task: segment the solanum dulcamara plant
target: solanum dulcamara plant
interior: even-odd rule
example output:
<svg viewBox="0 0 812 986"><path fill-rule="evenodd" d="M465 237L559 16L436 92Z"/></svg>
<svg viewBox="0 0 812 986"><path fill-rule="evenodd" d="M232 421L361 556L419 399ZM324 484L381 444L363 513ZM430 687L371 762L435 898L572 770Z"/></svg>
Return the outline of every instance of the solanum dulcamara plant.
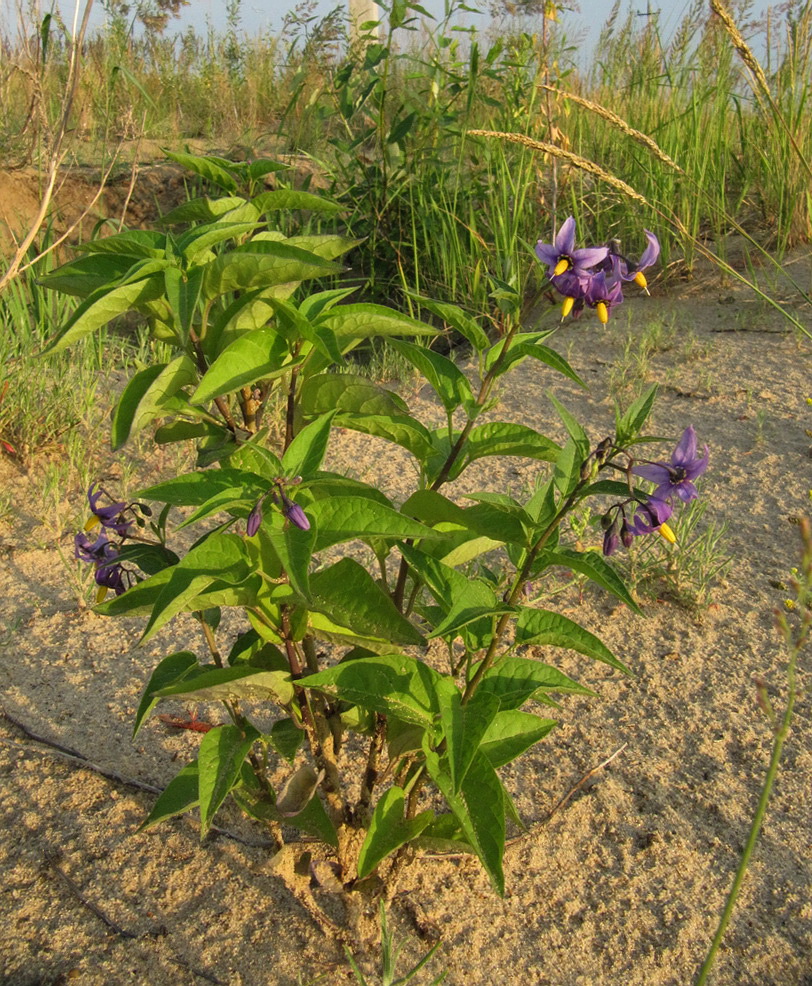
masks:
<svg viewBox="0 0 812 986"><path fill-rule="evenodd" d="M562 568L586 577L639 613L637 604L606 557L633 538L664 534L674 501L691 499L708 459L688 426L667 462L640 456L653 442L642 433L656 396L652 388L614 418L612 434L593 442L571 411L551 396L564 441L495 414L494 386L523 360L581 385L578 374L547 342L554 329L525 329L514 316L493 342L484 322L450 302L419 298L432 323L351 298L339 259L357 244L339 235L284 235L268 218L294 209L336 213L333 202L286 187L266 188L266 178L284 167L267 159L237 164L219 158L169 155L207 180L221 194L194 199L164 217L162 230L123 231L83 245L82 255L49 275L46 282L83 300L50 349L68 346L127 310L141 313L173 358L138 370L124 389L112 418L112 444L119 449L138 431L153 426L156 443L196 442L197 468L140 491L130 503L95 483L88 493L89 524L76 538L76 556L93 565L103 615L143 615L145 643L180 614L193 613L199 627L185 649L164 656L147 681L134 723L137 734L159 702L220 702L228 720L202 729L198 755L168 784L143 825L146 829L197 807L203 837L227 798L265 826L278 853L311 862L279 870L306 896L312 879L357 901L391 888L409 850L455 851L477 855L497 893L504 891L503 856L507 829L522 824L500 771L551 733L560 696L592 692L547 661L558 648L626 672L625 666L597 637L561 613L527 604L526 584L540 585ZM375 485L331 470L325 463L337 426L382 439L414 462L415 487L396 502ZM590 306L590 284L633 278L654 260L656 239L636 266L604 247L575 251L573 222L567 219L553 246L538 251L552 278ZM385 338L432 388L445 419L439 427L416 418L402 396L348 370L347 355L367 340ZM522 500L503 488L460 497L453 486L472 462L494 456L523 457L537 464L537 484ZM601 504L603 547L578 551L559 536L567 516L593 497ZM474 354L470 374L431 347L434 338L452 329ZM171 544L171 523L193 536L186 550Z"/></svg>

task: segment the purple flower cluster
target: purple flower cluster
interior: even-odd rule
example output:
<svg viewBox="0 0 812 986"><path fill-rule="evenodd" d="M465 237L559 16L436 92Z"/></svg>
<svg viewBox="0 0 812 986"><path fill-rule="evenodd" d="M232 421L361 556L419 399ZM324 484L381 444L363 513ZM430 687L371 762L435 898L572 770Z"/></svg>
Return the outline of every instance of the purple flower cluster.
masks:
<svg viewBox="0 0 812 986"><path fill-rule="evenodd" d="M631 468L633 474L656 484L655 490L642 498L634 497L622 503L613 505L601 519L604 532L603 553L608 556L613 554L621 544L628 548L635 537L657 531L673 544L676 538L667 523L673 512L675 498L686 504L696 498L698 493L693 481L705 472L710 457L707 444L701 457L697 453L697 437L693 426L689 426L683 433L668 462L646 462ZM631 518L627 517L627 509L631 511Z"/></svg>
<svg viewBox="0 0 812 986"><path fill-rule="evenodd" d="M92 483L87 494L91 515L83 530L74 537L74 555L77 559L95 565L94 579L99 588L96 601L101 601L109 588L119 595L126 591L132 581L132 573L123 567L119 559L121 544L130 535L134 518L133 507L137 506L142 513L149 514L149 509L143 504L127 504L122 501L116 501L98 484ZM87 533L98 527L102 527L95 539ZM111 533L121 540L116 543L110 540ZM106 506L100 503L103 497L110 501Z"/></svg>
<svg viewBox="0 0 812 986"><path fill-rule="evenodd" d="M570 215L556 233L552 245L538 241L535 250L536 256L548 268L547 272L553 285L565 299L562 309L562 318L572 312L576 318L585 306L595 309L601 322L606 324L611 308L623 302L622 282L634 281L645 291L648 285L643 271L654 264L660 254L660 246L656 236L648 230L644 230L648 246L635 264L621 254L616 240L607 246L575 249L575 219Z"/></svg>

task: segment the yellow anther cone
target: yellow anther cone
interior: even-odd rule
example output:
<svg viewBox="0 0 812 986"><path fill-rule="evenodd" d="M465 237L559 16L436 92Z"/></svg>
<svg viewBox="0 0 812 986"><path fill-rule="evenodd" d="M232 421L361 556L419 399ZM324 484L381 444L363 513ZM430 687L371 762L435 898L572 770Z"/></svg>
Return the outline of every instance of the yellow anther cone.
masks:
<svg viewBox="0 0 812 986"><path fill-rule="evenodd" d="M559 260L554 269L554 277L562 274L568 270L570 266L570 262L568 258L563 258Z"/></svg>
<svg viewBox="0 0 812 986"><path fill-rule="evenodd" d="M575 299L571 297L565 297L564 301L563 301L561 313L562 321L568 316L572 309L574 305Z"/></svg>
<svg viewBox="0 0 812 986"><path fill-rule="evenodd" d="M667 523L663 523L658 529L658 533L668 542L671 544L676 544L677 539L673 531Z"/></svg>

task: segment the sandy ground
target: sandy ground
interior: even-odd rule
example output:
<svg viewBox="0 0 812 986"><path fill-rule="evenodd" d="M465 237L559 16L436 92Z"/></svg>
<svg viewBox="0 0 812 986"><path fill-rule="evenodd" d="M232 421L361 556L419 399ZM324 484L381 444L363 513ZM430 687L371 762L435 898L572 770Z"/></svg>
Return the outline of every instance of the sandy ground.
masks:
<svg viewBox="0 0 812 986"><path fill-rule="evenodd" d="M554 342L591 386L588 396L531 361L518 368L496 414L558 435L560 429L544 395L549 388L583 418L595 442L611 431L610 389L631 378L660 381L653 431L676 437L691 422L712 453L703 489L709 520L730 524L723 546L734 562L708 607L693 613L664 599L649 598L641 619L597 589L560 595L561 609L599 635L634 672L632 679L565 652L537 653L596 689L598 698L565 700L558 728L504 775L529 830L506 851L507 895L497 899L476 860L420 859L407 870L390 914L392 926L413 960L439 938L442 944L430 970L447 969L451 986L515 982L554 986L674 986L691 983L710 941L742 848L769 757L772 729L758 705L756 679L763 679L779 709L785 692L785 659L770 612L787 597L786 583L799 555L798 516L809 507L809 342L799 342L772 313L714 283L678 301L656 297L625 306L605 331L589 319L562 329ZM8 986L224 983L235 986L351 981L338 944L327 940L272 872L262 832L227 808L217 821L246 842L216 834L200 844L194 817L185 817L141 835L135 832L154 796L69 761L0 716L0 889L0 979ZM126 777L162 787L193 754L200 734L174 731L153 719L131 743L131 723L145 679L162 655L199 642L191 619L181 617L145 648L138 646L140 620L109 620L79 608L55 547L29 548L24 506L35 479L5 468L1 479L12 484L21 516L3 535L0 562L0 669L3 710L30 730ZM808 696L798 707L773 800L713 981L721 986L812 986L812 746ZM380 483L391 495L404 495L405 459L356 434L335 434L331 464ZM536 466L512 459L471 470L452 494L482 488L520 492L533 482ZM624 351L630 333L637 354L646 325L660 316L666 325L658 350L638 368ZM546 819L585 774L622 747L621 752ZM414 407L428 421L438 413L423 392ZM112 930L82 898L118 927Z"/></svg>

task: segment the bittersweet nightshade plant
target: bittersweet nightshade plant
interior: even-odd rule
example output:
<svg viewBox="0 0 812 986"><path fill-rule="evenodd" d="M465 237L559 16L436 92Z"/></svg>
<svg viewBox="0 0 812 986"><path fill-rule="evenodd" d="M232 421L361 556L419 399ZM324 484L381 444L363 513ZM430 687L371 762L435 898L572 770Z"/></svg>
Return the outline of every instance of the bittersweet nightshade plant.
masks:
<svg viewBox="0 0 812 986"><path fill-rule="evenodd" d="M147 613L144 642L181 613L195 613L204 641L164 657L148 680L136 718L136 732L161 700L222 701L229 721L202 734L200 750L157 801L144 827L197 807L204 835L227 797L266 828L276 850L291 857L278 871L317 918L310 877L343 892L348 915L367 896L389 892L412 849L444 850L478 856L497 892L504 892L503 852L516 813L501 769L543 740L555 725L530 701L587 689L526 649L535 643L564 649L627 671L603 643L570 619L532 604L562 567L582 574L638 612L636 601L598 548L576 549L565 543L566 519L586 501L613 499L604 516L604 550L667 526L671 505L636 487L632 468L656 394L652 388L616 417L613 432L594 446L574 415L553 399L567 437L561 444L527 424L483 418L505 373L530 357L540 370L584 384L566 360L546 344L551 333L526 330L516 313L493 341L483 320L446 301L419 298L421 306L467 339L478 357L467 374L449 357L407 339L438 336L438 328L382 306L350 302L351 286L307 287L344 271L335 261L356 244L338 235L286 236L264 219L277 209L336 211L334 203L290 189L256 190L256 184L284 166L264 161L237 164L182 154L182 162L223 189L223 198L194 200L163 218L174 233L151 231L146 259L143 234L125 231L85 246L94 259L55 271L54 282L85 299L52 346L60 349L130 307L141 312L168 352L167 362L139 370L124 390L113 418L114 445L158 419L157 441L196 441L197 469L142 490L138 498L163 505L151 539L127 531L121 502L101 506L99 489L91 489L93 518L103 525L103 541L77 536L76 555L95 565L97 581L118 594L97 608L107 615ZM599 269L610 255L607 246L578 250L571 216L550 245L539 243L535 253L580 307L618 304L623 277ZM361 342L384 337L423 375L446 413L442 425L420 421L403 397L359 375L333 372ZM325 468L335 429L351 429L387 442L412 461L415 484L397 501L373 484ZM524 457L537 471L537 489L520 501L502 489L461 496L453 486L473 461L503 455ZM181 526L197 535L190 548L175 555L167 546L167 517L182 508ZM500 566L482 561L483 553L500 554Z"/></svg>

